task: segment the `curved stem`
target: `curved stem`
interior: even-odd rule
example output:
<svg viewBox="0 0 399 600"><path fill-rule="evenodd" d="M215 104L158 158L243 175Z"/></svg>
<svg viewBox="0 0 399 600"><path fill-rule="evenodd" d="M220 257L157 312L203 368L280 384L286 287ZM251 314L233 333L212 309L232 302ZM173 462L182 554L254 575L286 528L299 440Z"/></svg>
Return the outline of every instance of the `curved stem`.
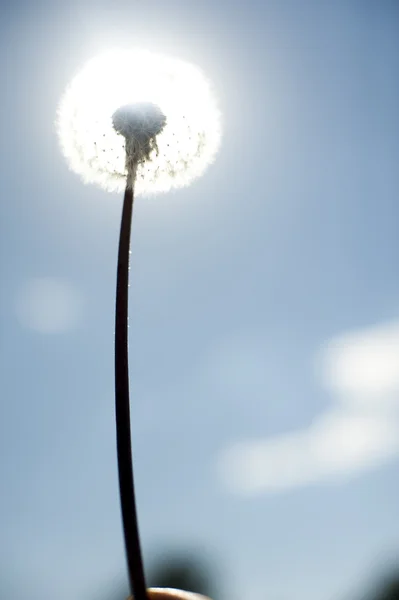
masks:
<svg viewBox="0 0 399 600"><path fill-rule="evenodd" d="M140 545L134 487L131 441L129 395L128 350L128 299L130 237L133 206L133 185L128 185L125 191L120 232L117 273L115 330L115 402L118 472L123 527L130 585L135 600L147 600L146 588L143 564Z"/></svg>

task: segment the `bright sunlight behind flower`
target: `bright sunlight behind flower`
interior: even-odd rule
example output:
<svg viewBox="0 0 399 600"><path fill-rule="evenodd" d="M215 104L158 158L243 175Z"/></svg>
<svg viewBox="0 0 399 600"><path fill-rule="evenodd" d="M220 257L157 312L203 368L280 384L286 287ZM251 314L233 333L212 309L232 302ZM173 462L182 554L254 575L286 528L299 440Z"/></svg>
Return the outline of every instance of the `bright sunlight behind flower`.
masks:
<svg viewBox="0 0 399 600"><path fill-rule="evenodd" d="M102 55L89 61L71 82L60 103L57 118L57 128L61 147L71 169L82 177L86 183L94 183L109 191L124 191L128 175L129 140L123 135L123 109L151 106L156 108L159 128L147 132L146 145L142 160L138 160L135 182L136 195L151 194L185 186L202 174L215 157L221 142L220 114L211 86L200 70L188 63L145 51L129 51L117 50ZM157 134L152 143L148 142L152 133ZM149 123L148 117L141 123Z"/></svg>

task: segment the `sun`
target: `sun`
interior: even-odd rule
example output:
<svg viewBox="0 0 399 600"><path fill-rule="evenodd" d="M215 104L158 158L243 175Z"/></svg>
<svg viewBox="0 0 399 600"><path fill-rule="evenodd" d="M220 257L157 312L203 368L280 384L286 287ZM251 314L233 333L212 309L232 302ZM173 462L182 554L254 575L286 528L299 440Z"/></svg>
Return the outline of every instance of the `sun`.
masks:
<svg viewBox="0 0 399 600"><path fill-rule="evenodd" d="M164 120L156 136L156 142L149 148L145 161L141 161L136 170L135 195L147 195L185 186L202 174L215 157L221 142L221 115L212 87L200 69L184 61L147 51L137 50L115 50L96 57L88 62L76 75L66 90L59 105L57 115L57 132L63 153L72 171L80 175L86 183L94 183L109 191L121 192L125 188L128 175L126 160L126 139L119 128L115 128L115 114L121 116L124 107L141 106L154 106Z"/></svg>

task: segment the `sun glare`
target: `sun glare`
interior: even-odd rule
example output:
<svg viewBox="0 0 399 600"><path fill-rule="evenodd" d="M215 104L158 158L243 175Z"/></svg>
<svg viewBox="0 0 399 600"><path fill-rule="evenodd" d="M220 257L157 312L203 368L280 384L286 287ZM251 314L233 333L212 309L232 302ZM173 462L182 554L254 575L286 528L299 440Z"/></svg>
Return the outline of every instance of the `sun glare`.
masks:
<svg viewBox="0 0 399 600"><path fill-rule="evenodd" d="M199 69L183 61L144 51L128 51L119 50L103 54L89 61L73 79L60 102L57 117L57 130L63 153L71 169L82 177L86 183L94 183L110 191L122 191L126 184L127 173L126 164L125 138L114 129L112 120L114 112L126 105L149 103L156 105L166 118L165 125L157 137L157 143L146 161L138 166L135 187L136 194L150 194L188 185L195 178L201 175L214 158L220 145L221 136L220 113L210 84Z"/></svg>

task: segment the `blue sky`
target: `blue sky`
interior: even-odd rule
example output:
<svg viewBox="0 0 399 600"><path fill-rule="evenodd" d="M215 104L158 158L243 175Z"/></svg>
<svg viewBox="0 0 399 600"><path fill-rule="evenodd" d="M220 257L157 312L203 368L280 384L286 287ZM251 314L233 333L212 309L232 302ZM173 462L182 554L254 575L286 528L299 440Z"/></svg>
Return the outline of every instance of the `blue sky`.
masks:
<svg viewBox="0 0 399 600"><path fill-rule="evenodd" d="M124 564L117 484L113 407L113 320L116 259L121 197L84 185L65 166L54 131L54 114L64 87L82 63L104 49L131 44L183 58L199 65L213 82L223 114L224 140L215 164L188 189L136 202L133 226L130 313L132 422L140 525L146 558L166 546L204 548L219 566L226 597L327 600L361 592L399 554L398 482L399 314L398 243L399 73L398 7L394 1L370 2L182 2L79 2L75 1L3 4L0 38L3 81L0 118L1 271L3 284L0 298L1 350L0 451L0 578L8 598L82 600L123 571Z"/></svg>

